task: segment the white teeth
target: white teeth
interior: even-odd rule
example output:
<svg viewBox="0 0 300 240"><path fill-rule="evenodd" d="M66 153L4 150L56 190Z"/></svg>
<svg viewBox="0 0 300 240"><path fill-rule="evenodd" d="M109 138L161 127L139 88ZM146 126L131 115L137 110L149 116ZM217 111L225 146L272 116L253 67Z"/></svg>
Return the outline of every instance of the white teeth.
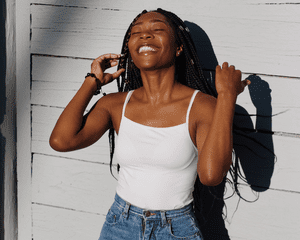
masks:
<svg viewBox="0 0 300 240"><path fill-rule="evenodd" d="M139 49L139 53L144 52L150 51L154 51L156 50L148 46L144 46Z"/></svg>

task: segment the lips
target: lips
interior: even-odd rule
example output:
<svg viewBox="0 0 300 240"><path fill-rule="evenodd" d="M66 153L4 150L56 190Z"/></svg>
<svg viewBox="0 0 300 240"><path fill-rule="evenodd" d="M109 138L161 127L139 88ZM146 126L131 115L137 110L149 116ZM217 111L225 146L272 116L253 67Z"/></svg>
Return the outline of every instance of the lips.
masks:
<svg viewBox="0 0 300 240"><path fill-rule="evenodd" d="M139 53L143 53L156 52L158 48L157 47L153 45L144 44L142 45L137 48L137 52Z"/></svg>
<svg viewBox="0 0 300 240"><path fill-rule="evenodd" d="M153 47L149 46L143 46L139 48L139 53L145 52L156 51Z"/></svg>

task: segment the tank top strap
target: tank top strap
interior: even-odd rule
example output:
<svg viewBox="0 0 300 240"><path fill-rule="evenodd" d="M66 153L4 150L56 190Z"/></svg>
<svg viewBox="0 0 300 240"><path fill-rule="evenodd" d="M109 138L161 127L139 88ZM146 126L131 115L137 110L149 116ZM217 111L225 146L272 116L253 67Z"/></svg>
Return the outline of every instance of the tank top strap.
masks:
<svg viewBox="0 0 300 240"><path fill-rule="evenodd" d="M125 113L125 109L128 102L129 101L132 94L134 90L132 90L128 92L123 105L122 114L122 119Z"/></svg>
<svg viewBox="0 0 300 240"><path fill-rule="evenodd" d="M186 116L186 122L188 126L189 120L189 114L195 98L197 93L199 92L199 90L195 90L191 98L188 108Z"/></svg>

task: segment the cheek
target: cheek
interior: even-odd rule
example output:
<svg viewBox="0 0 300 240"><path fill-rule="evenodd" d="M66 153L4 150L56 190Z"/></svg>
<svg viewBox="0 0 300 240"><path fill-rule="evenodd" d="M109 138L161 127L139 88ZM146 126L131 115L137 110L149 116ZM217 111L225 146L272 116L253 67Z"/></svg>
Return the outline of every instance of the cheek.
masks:
<svg viewBox="0 0 300 240"><path fill-rule="evenodd" d="M131 38L130 38L127 44L128 44L128 48L131 55L131 57L134 51L135 41L135 40Z"/></svg>

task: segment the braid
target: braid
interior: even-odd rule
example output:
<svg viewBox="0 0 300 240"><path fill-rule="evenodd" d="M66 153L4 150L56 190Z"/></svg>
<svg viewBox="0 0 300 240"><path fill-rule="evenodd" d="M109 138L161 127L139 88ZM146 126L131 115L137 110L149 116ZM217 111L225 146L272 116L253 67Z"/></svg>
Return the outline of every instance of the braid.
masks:
<svg viewBox="0 0 300 240"><path fill-rule="evenodd" d="M196 49L189 30L181 19L173 13L159 8L155 11L165 16L169 21L174 30L176 42L177 46L183 46L183 50L179 57L176 58L175 67L176 80L182 84L192 88L197 89L204 93L217 97L217 93L214 87L210 85L204 75ZM129 51L128 44L131 34L131 29L138 18L148 12L145 10L137 16L130 25L125 35L122 46L121 53L124 56L119 60L118 69L124 68L125 70L117 80L118 92L127 92L139 88L143 86L140 71L133 62ZM196 215L200 225L204 225L209 216L208 216L213 207L215 200L219 200L218 203L222 210L224 205L223 196L226 181L226 177L218 187L208 187L203 185L200 181L198 175L197 176L193 192L194 200L194 204ZM234 166L232 165L229 172L233 178L235 192L240 196L237 186L238 185L237 180L239 176L243 179L240 173L237 155L235 158L235 162ZM110 170L112 167L112 162L114 150L114 130L113 128L109 130L110 148ZM212 197L213 198L210 202L210 206L208 208L206 203L204 203L206 197L208 199ZM233 132L237 134L238 128L233 124ZM119 165L117 165L117 169L119 170ZM221 196L217 193L222 193Z"/></svg>
<svg viewBox="0 0 300 240"><path fill-rule="evenodd" d="M174 30L176 42L178 46L183 46L183 50L180 56L176 58L175 67L176 71L177 81L184 85L216 97L217 96L216 92L208 83L204 76L196 50L196 48L191 36L189 30L183 21L178 16L171 12L159 8L155 11L165 16L169 21ZM128 44L131 34L132 27L141 16L148 12L145 10L138 15L137 15L130 25L126 32L123 42L121 52L123 56L120 60L118 66L118 70L124 68L125 70L117 80L118 92L125 92L139 88L143 86L140 71L133 62L129 51ZM112 161L114 150L114 129L110 129L109 133L110 145L110 168L112 165Z"/></svg>

